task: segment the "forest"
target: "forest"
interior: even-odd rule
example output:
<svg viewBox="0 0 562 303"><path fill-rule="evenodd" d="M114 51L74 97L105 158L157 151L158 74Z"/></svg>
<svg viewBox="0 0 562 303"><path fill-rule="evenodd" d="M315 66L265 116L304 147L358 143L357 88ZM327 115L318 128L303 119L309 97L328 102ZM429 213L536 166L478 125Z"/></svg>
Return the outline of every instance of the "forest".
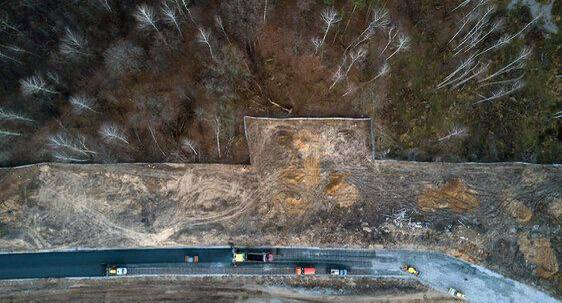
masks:
<svg viewBox="0 0 562 303"><path fill-rule="evenodd" d="M352 0L348 1L314 0L198 0L57 0L0 0L0 166L12 166L49 161L80 163L151 162L248 163L248 150L244 135L243 117L372 117L377 158L419 161L472 162L520 161L534 163L561 163L562 105L560 94L560 1L447 0Z"/></svg>

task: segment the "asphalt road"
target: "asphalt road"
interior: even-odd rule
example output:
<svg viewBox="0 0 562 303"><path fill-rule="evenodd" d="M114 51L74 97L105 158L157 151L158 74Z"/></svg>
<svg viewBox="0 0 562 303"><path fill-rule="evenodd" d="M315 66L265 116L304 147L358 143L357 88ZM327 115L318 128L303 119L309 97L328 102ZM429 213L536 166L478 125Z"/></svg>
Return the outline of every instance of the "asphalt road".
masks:
<svg viewBox="0 0 562 303"><path fill-rule="evenodd" d="M130 275L223 275L228 274L251 275L294 275L295 266L308 266L315 267L318 274L328 274L331 268L348 269L348 276L363 276L383 278L416 278L400 270L402 264L407 263L417 268L421 273L418 279L423 283L434 289L446 292L450 286L465 293L469 301L478 302L559 302L555 299L536 289L504 277L488 270L439 253L403 250L352 250L305 248L280 248L242 249L247 252L270 251L274 254L274 263L244 263L237 266L232 265L232 251L229 247L217 248L128 249L118 250L87 250L56 252L0 254L0 279L83 277L99 277L105 275L105 268L107 264L126 266ZM185 263L183 258L187 256L199 255L199 264Z"/></svg>

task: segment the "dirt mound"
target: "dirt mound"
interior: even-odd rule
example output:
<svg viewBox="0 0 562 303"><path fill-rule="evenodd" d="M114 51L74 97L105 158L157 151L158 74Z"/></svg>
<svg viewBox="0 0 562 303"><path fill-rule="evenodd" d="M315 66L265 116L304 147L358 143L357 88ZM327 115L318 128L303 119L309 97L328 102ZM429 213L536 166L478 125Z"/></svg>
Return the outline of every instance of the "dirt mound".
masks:
<svg viewBox="0 0 562 303"><path fill-rule="evenodd" d="M514 197L511 191L505 191L502 195L502 205L510 215L520 223L526 223L530 221L533 215L533 211L522 202Z"/></svg>
<svg viewBox="0 0 562 303"><path fill-rule="evenodd" d="M358 199L359 193L358 189L353 185L346 182L347 175L340 173L334 173L330 175L329 183L325 186L325 194L329 197L335 199L340 207L344 208L348 208L352 206Z"/></svg>
<svg viewBox="0 0 562 303"><path fill-rule="evenodd" d="M549 239L541 237L530 237L528 233L521 233L518 237L518 241L519 247L527 262L537 266L535 272L537 276L546 279L552 278L559 270L555 251L552 247Z"/></svg>
<svg viewBox="0 0 562 303"><path fill-rule="evenodd" d="M475 197L476 191L471 189L460 179L455 179L448 182L443 186L439 188L430 185L426 189L418 198L417 203L419 208L423 211L433 211L443 209L452 211L458 213L462 213L471 211L480 205L480 201Z"/></svg>

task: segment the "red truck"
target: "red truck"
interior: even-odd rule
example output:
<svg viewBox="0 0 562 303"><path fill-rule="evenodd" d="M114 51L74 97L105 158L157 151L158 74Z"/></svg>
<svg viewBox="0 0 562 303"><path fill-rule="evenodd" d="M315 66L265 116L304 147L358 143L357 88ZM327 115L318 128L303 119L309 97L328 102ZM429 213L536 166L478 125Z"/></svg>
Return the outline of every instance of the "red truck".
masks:
<svg viewBox="0 0 562 303"><path fill-rule="evenodd" d="M304 275L313 275L316 273L316 269L313 267L296 267L295 272L297 276Z"/></svg>

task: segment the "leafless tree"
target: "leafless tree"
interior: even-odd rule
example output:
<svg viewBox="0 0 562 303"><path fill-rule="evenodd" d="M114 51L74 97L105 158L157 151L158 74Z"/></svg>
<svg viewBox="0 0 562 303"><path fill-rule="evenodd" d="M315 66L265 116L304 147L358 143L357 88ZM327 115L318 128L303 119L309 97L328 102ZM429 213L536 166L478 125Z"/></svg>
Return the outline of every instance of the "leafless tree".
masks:
<svg viewBox="0 0 562 303"><path fill-rule="evenodd" d="M325 24L325 30L324 35L321 41L320 46L324 45L324 42L331 27L338 22L342 20L341 19L335 9L330 7L323 10L321 14L321 17Z"/></svg>
<svg viewBox="0 0 562 303"><path fill-rule="evenodd" d="M163 5L161 10L164 17L164 21L167 23L175 26L179 34L183 37L183 35L179 25L179 21L176 10L170 7L167 2L163 2Z"/></svg>
<svg viewBox="0 0 562 303"><path fill-rule="evenodd" d="M528 60L532 52L531 48L527 47L524 47L520 52L518 56L512 61L492 74L485 78L479 81L479 82L483 82L508 72L516 69L520 69L524 67L526 60Z"/></svg>
<svg viewBox="0 0 562 303"><path fill-rule="evenodd" d="M219 159L222 157L221 154L220 140L221 124L219 117L215 115L214 119L215 129L215 134L217 146L218 157Z"/></svg>
<svg viewBox="0 0 562 303"><path fill-rule="evenodd" d="M15 47L16 47L16 50L19 49L15 46L6 46L0 45L1 47L5 49L4 51L0 50L0 60L8 60L16 63L20 65L23 64L22 62L13 56L12 56L8 53L9 49L13 51Z"/></svg>
<svg viewBox="0 0 562 303"><path fill-rule="evenodd" d="M367 80L366 84L371 83L377 79L389 73L390 71L390 64L387 62L385 62L381 67L378 72L377 75L368 81Z"/></svg>
<svg viewBox="0 0 562 303"><path fill-rule="evenodd" d="M507 96L514 92L515 92L521 89L525 86L524 82L520 80L515 82L510 86L506 88L503 87L493 91L490 97L483 97L478 101L473 103L473 105L496 100Z"/></svg>
<svg viewBox="0 0 562 303"><path fill-rule="evenodd" d="M58 94L58 92L54 90L40 74L37 74L24 79L22 79L19 81L22 94L25 96L28 96L42 93L51 94Z"/></svg>
<svg viewBox="0 0 562 303"><path fill-rule="evenodd" d="M398 40L396 44L396 48L394 52L386 58L387 61L399 52L409 49L410 45L410 37L404 34L400 34Z"/></svg>
<svg viewBox="0 0 562 303"><path fill-rule="evenodd" d="M59 49L62 54L67 56L71 58L75 58L81 55L89 56L90 54L85 51L87 40L80 32L72 30L66 26L64 35L60 42Z"/></svg>
<svg viewBox="0 0 562 303"><path fill-rule="evenodd" d="M17 113L1 108L0 109L0 120L22 121L29 122L33 122L34 120L27 117L21 114Z"/></svg>
<svg viewBox="0 0 562 303"><path fill-rule="evenodd" d="M263 22L266 23L266 18L268 6L268 0L264 0L264 4L263 17Z"/></svg>
<svg viewBox="0 0 562 303"><path fill-rule="evenodd" d="M388 35L388 42L380 53L382 55L388 48L392 43L393 42L395 37L397 36L399 31L397 30L395 26L393 26L389 28Z"/></svg>
<svg viewBox="0 0 562 303"><path fill-rule="evenodd" d="M81 94L78 95L70 96L69 101L73 108L73 111L77 114L81 114L87 111L98 113L93 107L95 106L95 99L92 97L87 95Z"/></svg>
<svg viewBox="0 0 562 303"><path fill-rule="evenodd" d="M481 64L480 66L472 75L465 78L460 81L459 81L450 88L453 89L454 89L461 86L471 80L481 75L483 75L487 72L489 65L490 64Z"/></svg>
<svg viewBox="0 0 562 303"><path fill-rule="evenodd" d="M200 27L198 29L199 33L197 37L197 41L200 43L206 44L208 46L212 59L215 60L215 59L210 42L210 34L211 36L210 30L204 29Z"/></svg>
<svg viewBox="0 0 562 303"><path fill-rule="evenodd" d="M448 140L452 138L459 137L463 137L468 135L468 132L466 128L462 126L456 125L449 131L449 132L446 136L439 138L438 141L441 142Z"/></svg>
<svg viewBox="0 0 562 303"><path fill-rule="evenodd" d="M231 42L229 38L227 33L226 33L222 19L219 15L215 15L215 23L217 26L222 32L226 38L230 46L231 44Z"/></svg>
<svg viewBox="0 0 562 303"><path fill-rule="evenodd" d="M316 53L321 46L322 41L321 41L320 37L315 37L317 36L313 37L312 36L311 41L312 45L314 46L315 52Z"/></svg>
<svg viewBox="0 0 562 303"><path fill-rule="evenodd" d="M0 129L0 137L6 137L21 136L21 133L9 131L8 130L4 130Z"/></svg>
<svg viewBox="0 0 562 303"><path fill-rule="evenodd" d="M117 125L113 123L109 122L110 123L104 123L99 131L99 133L106 142L120 141L126 144L129 144L128 139L127 141L126 136L122 129Z"/></svg>
<svg viewBox="0 0 562 303"><path fill-rule="evenodd" d="M114 44L104 52L104 65L112 74L121 75L131 72L137 71L141 69L143 60L142 59L144 52L142 48L128 41L120 40Z"/></svg>
<svg viewBox="0 0 562 303"><path fill-rule="evenodd" d="M48 140L48 144L53 150L58 151L64 150L73 153L84 156L89 156L97 153L87 147L85 141L85 137L78 135L75 139L65 132L59 132L58 134L50 136Z"/></svg>
<svg viewBox="0 0 562 303"><path fill-rule="evenodd" d="M475 65L475 61L474 56L472 56L461 62L459 66L452 72L446 77L445 77L443 81L438 84L437 87L438 89L443 87L449 84L455 75L464 70L468 70L469 69Z"/></svg>
<svg viewBox="0 0 562 303"><path fill-rule="evenodd" d="M343 97L344 97L354 93L357 89L357 86L353 83L348 81L346 90L342 96Z"/></svg>
<svg viewBox="0 0 562 303"><path fill-rule="evenodd" d="M107 11L111 12L112 11L111 6L109 2L109 0L95 0L93 1L99 4L104 7Z"/></svg>
<svg viewBox="0 0 562 303"><path fill-rule="evenodd" d="M332 76L333 83L332 84L329 88L329 90L333 89L337 83L341 82L345 77L345 75L343 71L341 64Z"/></svg>
<svg viewBox="0 0 562 303"><path fill-rule="evenodd" d="M195 141L194 141L188 138L185 138L181 140L181 145L184 150L191 152L197 156L199 156L198 151L197 153L198 145Z"/></svg>
<svg viewBox="0 0 562 303"><path fill-rule="evenodd" d="M367 53L367 49L364 47L359 47L359 48L349 54L351 62L350 63L344 74L344 77L347 76L353 65L359 60L365 57Z"/></svg>
<svg viewBox="0 0 562 303"><path fill-rule="evenodd" d="M158 20L157 15L152 7L145 4L140 4L137 8L133 16L137 21L140 29L154 28L158 33L159 31L157 24Z"/></svg>

